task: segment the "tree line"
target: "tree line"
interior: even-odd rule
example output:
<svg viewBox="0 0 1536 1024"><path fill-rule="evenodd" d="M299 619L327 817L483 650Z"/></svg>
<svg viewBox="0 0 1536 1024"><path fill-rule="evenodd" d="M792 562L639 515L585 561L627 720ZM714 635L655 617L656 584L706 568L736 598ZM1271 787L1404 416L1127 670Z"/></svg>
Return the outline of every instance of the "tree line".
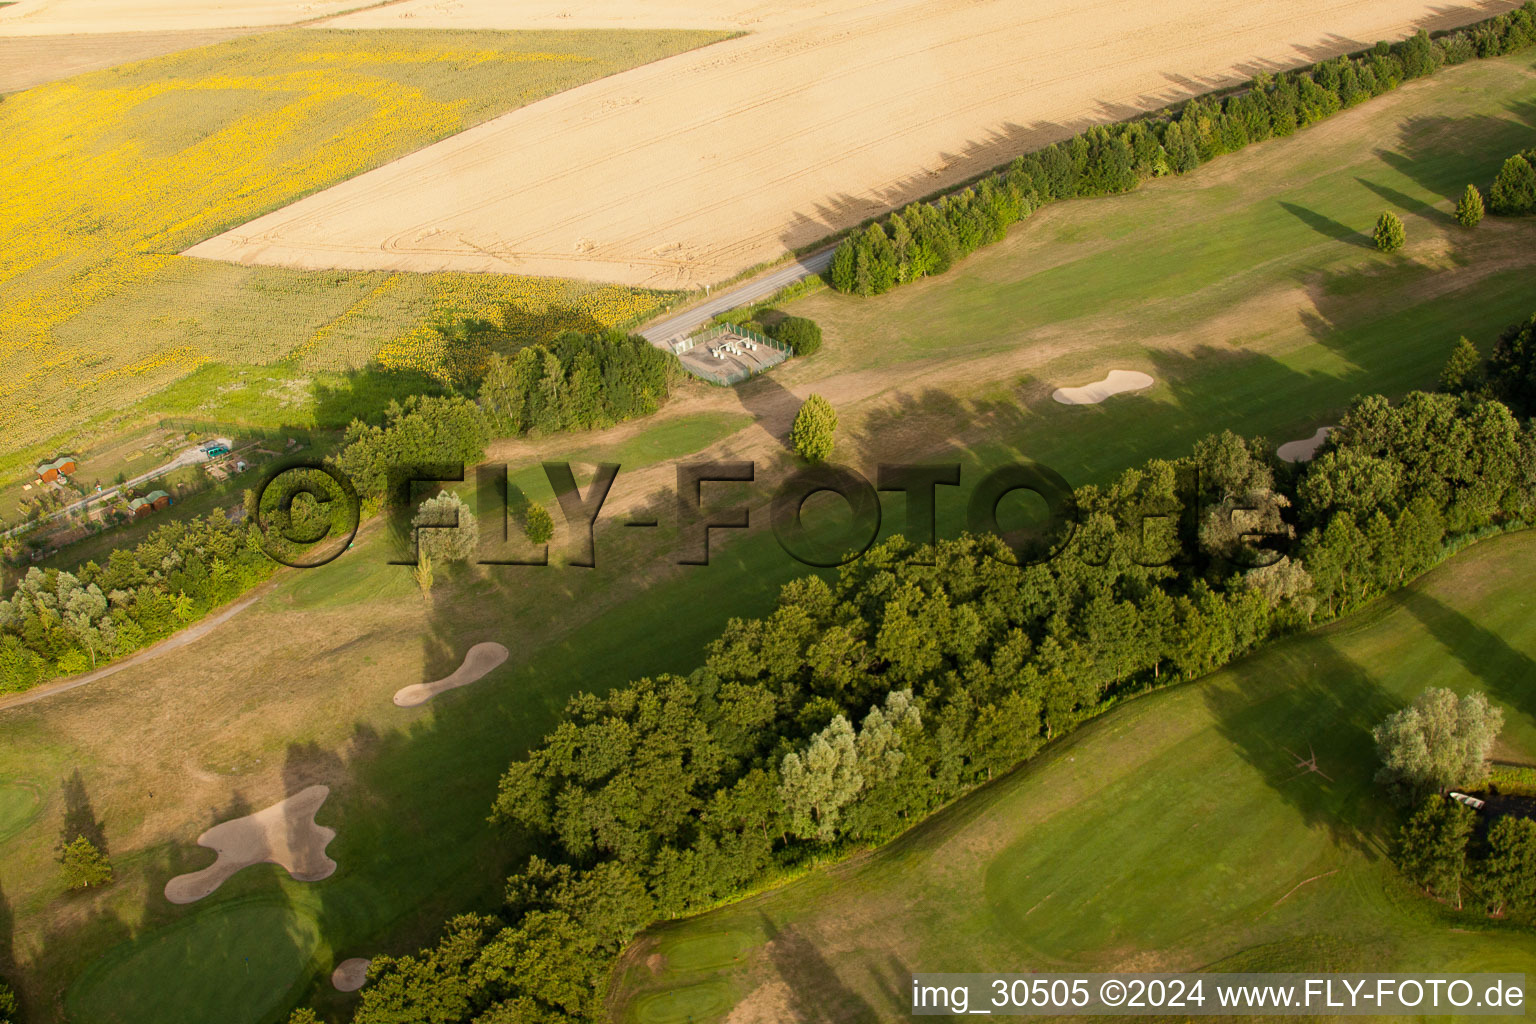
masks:
<svg viewBox="0 0 1536 1024"><path fill-rule="evenodd" d="M1188 456L1129 469L1110 485L1076 492L1083 523L1067 555L1021 568L998 538L969 536L928 546L893 537L828 579L812 576L788 583L768 616L731 620L692 673L639 680L605 695L579 694L541 744L508 767L493 808L493 818L537 849L510 880L499 912L455 917L437 945L408 956L376 958L354 1020L359 1024L410 1021L576 1022L602 1020L607 981L620 950L650 923L698 911L828 855L887 840L946 802L1030 757L1043 745L1129 695L1210 672L1274 637L1344 613L1422 573L1462 540L1536 520L1536 434L1495 397L1415 392L1396 405L1377 395L1357 400L1316 459L1300 468L1277 463L1268 444L1227 433L1202 440ZM1289 541L1286 554L1252 563L1243 547L1254 522ZM1173 525L1166 554L1144 536L1148 515ZM1192 542L1212 557L1172 558Z"/></svg>
<svg viewBox="0 0 1536 1024"><path fill-rule="evenodd" d="M1523 6L1435 40L1422 31L1398 44L1379 43L1366 53L1323 61L1306 70L1257 75L1245 89L1221 97L1207 96L1190 100L1179 110L1094 128L1013 161L1007 168L985 176L975 185L931 203L918 202L848 235L835 250L827 281L839 291L868 297L927 275L942 273L976 248L1001 239L1009 226L1052 200L1126 193L1148 178L1186 173L1218 156L1269 138L1283 136L1451 64L1512 53L1536 41L1536 0L1528 0Z"/></svg>
<svg viewBox="0 0 1536 1024"><path fill-rule="evenodd" d="M257 531L258 512L248 491L244 518L236 521L221 513L163 525L134 547L114 550L103 567L92 560L72 571L31 568L7 600L0 601L0 693L23 690L55 676L82 672L160 640L269 577L277 565L262 549L275 541ZM416 395L388 404L378 424L353 419L329 463L353 482L367 515L378 511L386 499L391 475L407 467L471 466L481 461L493 435L589 429L652 413L665 401L677 373L677 359L637 337L614 332L596 336L568 333L549 346L528 346L512 357L494 357L476 400L461 394ZM294 505L295 516L317 519L294 533L306 536L326 513L305 501ZM318 471L314 486L334 489Z"/></svg>
<svg viewBox="0 0 1536 1024"><path fill-rule="evenodd" d="M216 513L159 526L135 547L113 550L103 565L90 561L72 571L30 568L8 599L0 602L0 693L24 690L55 675L80 673L168 636L269 577L277 564L261 550L260 540L248 525Z"/></svg>

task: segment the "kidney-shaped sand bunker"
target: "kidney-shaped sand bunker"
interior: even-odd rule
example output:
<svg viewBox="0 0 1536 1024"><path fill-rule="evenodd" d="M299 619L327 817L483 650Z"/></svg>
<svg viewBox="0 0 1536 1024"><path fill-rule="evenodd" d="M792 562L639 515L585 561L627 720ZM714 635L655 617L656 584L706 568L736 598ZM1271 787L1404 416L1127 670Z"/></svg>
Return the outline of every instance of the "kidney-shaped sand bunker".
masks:
<svg viewBox="0 0 1536 1024"><path fill-rule="evenodd" d="M471 647L458 669L448 676L435 681L408 685L395 693L393 700L398 707L409 707L420 705L440 693L475 682L506 661L510 653L503 644L492 642L482 642Z"/></svg>
<svg viewBox="0 0 1536 1024"><path fill-rule="evenodd" d="M1064 387L1053 392L1052 398L1059 403L1070 405L1084 405L1097 404L1116 394L1144 389L1155 384L1154 378L1142 371L1111 370L1102 380L1079 387Z"/></svg>

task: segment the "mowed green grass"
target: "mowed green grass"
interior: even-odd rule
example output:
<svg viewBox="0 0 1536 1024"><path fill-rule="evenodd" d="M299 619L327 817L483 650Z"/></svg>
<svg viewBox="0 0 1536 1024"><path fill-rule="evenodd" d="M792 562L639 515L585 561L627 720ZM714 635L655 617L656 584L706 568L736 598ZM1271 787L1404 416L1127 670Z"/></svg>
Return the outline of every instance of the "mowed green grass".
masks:
<svg viewBox="0 0 1536 1024"><path fill-rule="evenodd" d="M305 765L345 759L346 773L319 817L339 832L329 851L341 868L326 882L274 887L278 869L250 868L200 904L171 908L158 893L169 875L201 866L209 855L183 842L113 851L121 883L104 893L76 899L60 895L50 847L57 833L56 781L82 768L111 837L141 823L156 806L121 778L141 766L108 760L73 724L73 709L107 697L68 696L7 719L0 769L40 780L51 801L35 824L0 847L0 875L43 1006L87 998L119 961L140 964L112 975L136 990L126 1004L173 981L153 937L231 902L258 897L287 904L297 933L316 921L323 940L306 966L290 971L284 1000L340 1010L351 1002L321 981L335 959L407 950L430 937L445 915L474 907L495 907L502 878L523 853L520 842L485 825L498 773L553 726L568 694L603 690L648 673L689 670L729 617L766 611L780 583L808 571L782 552L758 514L754 531L721 544L710 567L676 567L671 530L601 532L598 569L503 569L444 586L425 617L407 569L388 565L383 531L368 532L350 554L322 570L288 575L231 629L215 631L192 652L121 673L105 690L138 686L194 708L201 729L219 729L222 720L199 705L202 686L231 688L229 720L256 709L309 708L302 725L281 733L252 721L207 755L204 736L177 733L225 771L290 762L297 784ZM1334 319L1337 332L1306 333L1272 349L1186 357L1154 392L1075 410L1051 403L1046 385L987 376L903 398L895 408L845 408L844 438L890 459L952 455L972 469L1023 453L1055 464L1075 483L1101 482L1146 456L1175 456L1212 429L1264 432L1328 415L1354 391L1372 387L1333 346L1337 336L1359 331L1371 339L1360 351L1396 344L1395 378L1403 388L1430 383L1462 322L1504 323L1529 291L1515 266L1489 274L1464 273L1486 265L1469 257L1467 268L1425 272L1417 287L1454 279L1463 289L1439 316L1372 301ZM776 387L804 393L858 355L848 342L925 315L911 295L937 302L974 267L1019 275L1047 256L1009 255L1009 241L942 278L866 303L826 296L866 321L822 317L839 332L822 353L738 390L746 413ZM405 713L388 704L403 670L425 655L429 673L451 670L470 643L495 638L513 649L512 660L482 682ZM621 446L574 438L571 449L632 467L682 458L735 428L728 418L707 423L663 420L636 429ZM1469 99L1452 76L1404 94L1417 99L1396 112L1399 124L1444 101L1444 92L1502 111L1531 91L1528 69L1510 62L1504 78L1483 80ZM1155 187L1200 196L1210 175L1232 172L1247 189L1262 191L1291 167L1266 151L1309 160L1307 148L1287 143L1224 159L1196 176ZM1134 329L1090 339L1073 327L1066 361L1133 360L1148 349ZM217 999L232 961L215 950L178 968L179 982ZM1064 232L1081 216L1085 233L1107 230L1117 199L1061 205L1052 215ZM696 964L723 963L757 941L733 926L692 946ZM949 348L913 333L909 358L886 367L898 384L951 355ZM968 335L977 344L995 344L990 332L1028 314L1026 289ZM123 735L155 734L154 699L113 725ZM775 483L761 466L759 485L721 485L714 498L722 505L767 492ZM735 987L715 995L685 986L675 997L699 1011L735 1001ZM946 532L958 530L963 489L942 489ZM1335 268L1375 267L1380 257L1346 245ZM1366 160L1383 136L1350 135L1347 158ZM513 480L546 500L536 466L514 466ZM1295 304L1246 322L1251 331L1298 318ZM1142 259L1142 249L1125 228L1113 239L1125 260ZM222 818L218 808L199 808L190 835ZM1119 280L1110 273L1097 281L1104 302L1114 303ZM902 529L899 496L886 506L886 531ZM1224 312L1214 307L1186 326L1203 331ZM1272 286L1292 281L1292 269L1276 263ZM291 649L290 632L314 634L302 651ZM221 1020L257 1022L260 1011L239 1018L221 1004ZM1471 137L1446 143L1480 158ZM1266 368L1288 359L1279 388ZM326 688L359 696L327 703Z"/></svg>
<svg viewBox="0 0 1536 1024"><path fill-rule="evenodd" d="M652 930L622 976L619 1021L652 1024L721 1020L744 998L765 1007L788 986L786 1020L883 1021L904 1017L910 972L1123 970L1536 971L1536 934L1524 927L1451 910L1421 897L1395 874L1385 854L1397 819L1372 778L1376 766L1369 727L1430 685L1487 693L1507 714L1499 755L1526 760L1536 755L1536 603L1527 582L1536 564L1536 533L1493 539L1461 554L1408 589L1330 627L1283 642L1199 682L1131 701L1038 755L1027 767L962 800L884 849L719 911ZM1296 771L1294 752L1316 758L1327 778Z"/></svg>
<svg viewBox="0 0 1536 1024"><path fill-rule="evenodd" d="M7 778L0 778L0 842L22 831L37 814L41 804L40 796L35 787L25 782Z"/></svg>
<svg viewBox="0 0 1536 1024"><path fill-rule="evenodd" d="M141 1021L186 1022L227 1019L231 1009L243 1019L262 1020L284 1005L295 976L307 970L321 941L317 920L301 913L287 900L246 899L224 902L215 908L121 947L114 955L96 962L69 994L65 1008L75 1018L100 1024L136 1024ZM145 978L159 979L160 984L145 984Z"/></svg>
<svg viewBox="0 0 1536 1024"><path fill-rule="evenodd" d="M1148 371L1158 383L1142 396L1149 438L1242 422L1281 441L1307 435L1359 392L1395 394L1430 383L1458 336L1467 335L1487 352L1500 329L1536 310L1536 221L1489 218L1472 232L1455 224L1451 210L1468 182L1486 188L1509 152L1529 145L1536 130L1536 63L1527 55L1455 67L1286 138L1220 157L1186 178L1156 180L1125 196L1053 204L1011 229L1005 241L979 251L947 273L869 300L823 291L789 307L822 323L827 341L821 355L779 374L787 382L846 372L939 376L947 367L993 389L969 418L1014 415L1021 429L1049 435L1053 420L1090 428L1106 408L1055 410L1036 401L1058 386L1085 384L1116 368ZM1373 250L1368 236L1380 212L1399 212L1407 225L1408 249L1391 257ZM942 411L955 397L936 390L908 395L881 428L906 415Z"/></svg>

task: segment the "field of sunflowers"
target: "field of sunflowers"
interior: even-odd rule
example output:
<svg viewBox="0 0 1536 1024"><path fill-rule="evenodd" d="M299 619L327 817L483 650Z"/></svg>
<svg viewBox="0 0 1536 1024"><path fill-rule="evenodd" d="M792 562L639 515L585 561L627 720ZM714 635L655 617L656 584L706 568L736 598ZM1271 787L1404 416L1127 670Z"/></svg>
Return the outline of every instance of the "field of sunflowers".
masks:
<svg viewBox="0 0 1536 1024"><path fill-rule="evenodd" d="M717 33L690 31L401 32L292 30L259 34L44 85L0 99L0 130L8 155L0 164L0 441L8 455L2 473L38 452L83 441L82 431L101 432L113 417L152 412L152 395L207 363L274 364L311 372L378 365L444 376L443 367L466 362L453 348L466 323L489 322L530 340L574 326L626 326L664 306L664 294L518 277L292 270L219 264L176 255L200 240L511 109L587 81L718 39Z"/></svg>

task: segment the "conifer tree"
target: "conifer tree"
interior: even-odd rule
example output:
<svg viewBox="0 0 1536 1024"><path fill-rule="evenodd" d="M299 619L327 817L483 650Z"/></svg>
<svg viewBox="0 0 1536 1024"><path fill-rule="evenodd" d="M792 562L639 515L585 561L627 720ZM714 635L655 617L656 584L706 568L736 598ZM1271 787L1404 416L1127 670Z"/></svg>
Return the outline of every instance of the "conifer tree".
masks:
<svg viewBox="0 0 1536 1024"><path fill-rule="evenodd" d="M1484 218L1485 208L1482 196L1474 184L1468 184L1464 193L1456 208L1455 213L1456 218L1461 225L1469 228L1474 227Z"/></svg>
<svg viewBox="0 0 1536 1024"><path fill-rule="evenodd" d="M1391 211L1384 211L1378 220L1374 233L1374 239L1376 246L1380 251L1388 253L1399 251L1405 243L1406 238L1404 225L1399 217Z"/></svg>

